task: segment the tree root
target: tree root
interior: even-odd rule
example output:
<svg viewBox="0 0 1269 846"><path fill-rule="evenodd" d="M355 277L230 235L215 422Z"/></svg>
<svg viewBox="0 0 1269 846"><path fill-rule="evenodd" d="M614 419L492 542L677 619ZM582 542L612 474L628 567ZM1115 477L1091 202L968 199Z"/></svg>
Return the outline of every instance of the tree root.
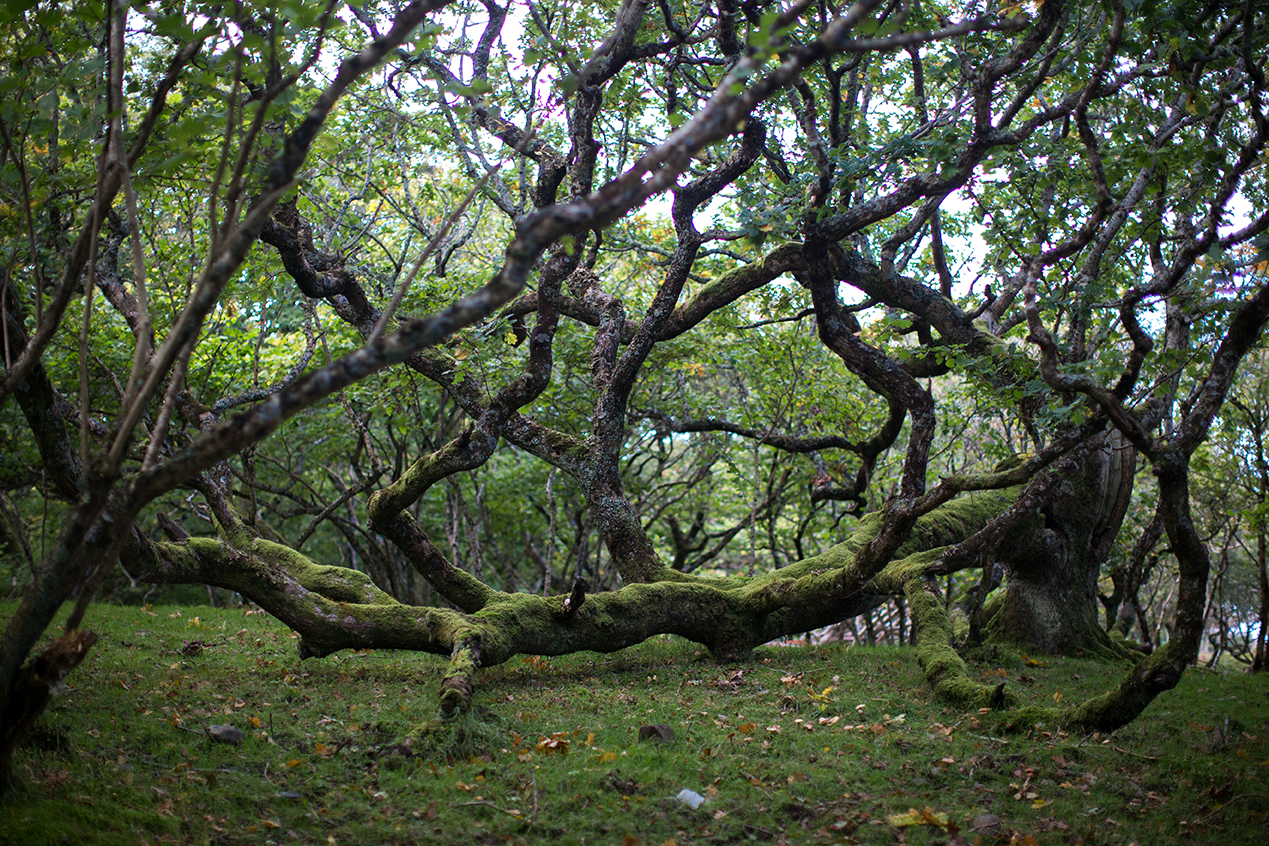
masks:
<svg viewBox="0 0 1269 846"><path fill-rule="evenodd" d="M475 686L475 676L480 663L481 650L478 637L468 635L459 639L454 648L449 667L442 680L439 702L439 715L442 720L450 720L470 710Z"/></svg>
<svg viewBox="0 0 1269 846"><path fill-rule="evenodd" d="M904 586L913 622L918 660L930 684L941 699L963 707L989 707L995 709L1009 707L1016 703L1016 696L1002 684L984 685L970 678L966 664L952 645L954 639L952 622L936 593L933 583L918 575L905 581Z"/></svg>
<svg viewBox="0 0 1269 846"><path fill-rule="evenodd" d="M449 719L439 719L426 721L410 732L401 744L393 748L410 756L416 756L425 760L446 760L452 758L465 759L495 750L506 743L507 730L495 714L483 708L475 707L462 712Z"/></svg>

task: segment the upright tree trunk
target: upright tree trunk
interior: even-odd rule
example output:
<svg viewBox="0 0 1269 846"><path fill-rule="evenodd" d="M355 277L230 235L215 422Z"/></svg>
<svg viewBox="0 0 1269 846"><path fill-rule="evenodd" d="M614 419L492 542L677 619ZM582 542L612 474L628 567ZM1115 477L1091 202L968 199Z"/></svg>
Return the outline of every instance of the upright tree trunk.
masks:
<svg viewBox="0 0 1269 846"><path fill-rule="evenodd" d="M990 631L995 638L1024 643L1049 653L1073 653L1102 650L1110 641L1099 624L1097 584L1100 568L1121 525L1131 493L1135 466L1135 450L1114 430L1090 445L1081 471L1056 483L1031 532L999 551L998 559L1005 567L1005 600L1000 611L991 622Z"/></svg>
<svg viewBox="0 0 1269 846"><path fill-rule="evenodd" d="M1269 624L1269 567L1267 567L1267 558L1265 518L1262 512L1257 522L1257 559L1259 583L1259 606L1256 645L1251 666L1251 672L1260 672L1269 670L1269 654L1267 654L1267 636L1266 628Z"/></svg>

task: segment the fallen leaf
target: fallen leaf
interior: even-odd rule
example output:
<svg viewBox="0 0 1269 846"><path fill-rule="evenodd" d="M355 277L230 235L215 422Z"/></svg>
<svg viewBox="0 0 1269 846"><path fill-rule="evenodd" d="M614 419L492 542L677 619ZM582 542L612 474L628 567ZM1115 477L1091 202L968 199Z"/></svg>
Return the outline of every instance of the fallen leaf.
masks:
<svg viewBox="0 0 1269 846"><path fill-rule="evenodd" d="M570 742L567 738L567 732L555 732L550 738L542 737L537 744L537 750L542 753L547 754L555 753L562 754L567 754L570 746Z"/></svg>
<svg viewBox="0 0 1269 846"><path fill-rule="evenodd" d="M886 819L891 824L897 827L920 825L930 825L942 829L946 829L948 825L948 815L936 811L931 807L927 806L920 810L913 808L903 814L888 815Z"/></svg>

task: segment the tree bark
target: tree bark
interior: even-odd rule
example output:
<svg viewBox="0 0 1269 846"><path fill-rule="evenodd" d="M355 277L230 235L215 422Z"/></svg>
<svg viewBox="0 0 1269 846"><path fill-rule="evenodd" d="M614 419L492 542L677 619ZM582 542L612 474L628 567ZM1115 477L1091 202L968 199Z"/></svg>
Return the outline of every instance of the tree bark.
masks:
<svg viewBox="0 0 1269 846"><path fill-rule="evenodd" d="M989 621L989 630L995 638L1023 643L1035 649L1056 654L1106 651L1111 641L1098 623L1098 602L1097 584L1100 568L1121 525L1131 495L1136 451L1114 430L1087 447L1079 470L1054 484L1035 524L1019 541L999 550L998 559L1005 567L1005 599L997 614Z"/></svg>

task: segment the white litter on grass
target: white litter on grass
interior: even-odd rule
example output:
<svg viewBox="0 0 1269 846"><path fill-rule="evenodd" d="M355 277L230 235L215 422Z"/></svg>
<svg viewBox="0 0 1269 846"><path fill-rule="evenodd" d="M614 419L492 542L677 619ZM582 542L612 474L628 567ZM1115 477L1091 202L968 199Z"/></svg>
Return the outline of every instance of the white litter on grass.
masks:
<svg viewBox="0 0 1269 846"><path fill-rule="evenodd" d="M684 789L679 792L675 798L680 802L687 805L693 809L697 809L705 802L705 797L698 793L689 789Z"/></svg>

